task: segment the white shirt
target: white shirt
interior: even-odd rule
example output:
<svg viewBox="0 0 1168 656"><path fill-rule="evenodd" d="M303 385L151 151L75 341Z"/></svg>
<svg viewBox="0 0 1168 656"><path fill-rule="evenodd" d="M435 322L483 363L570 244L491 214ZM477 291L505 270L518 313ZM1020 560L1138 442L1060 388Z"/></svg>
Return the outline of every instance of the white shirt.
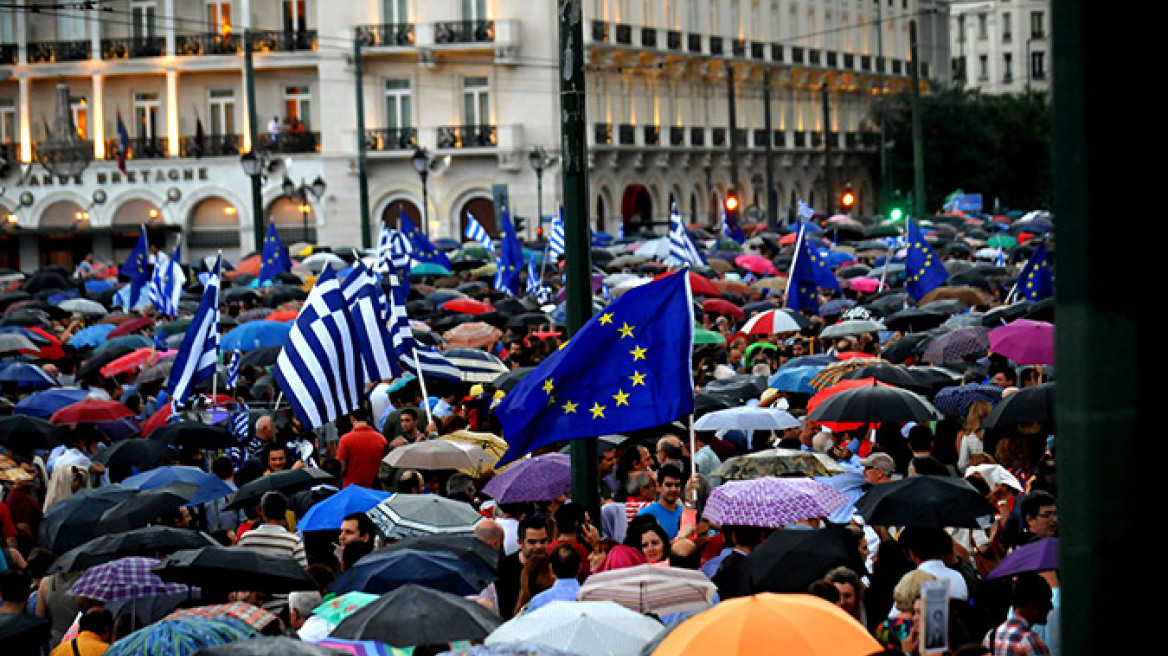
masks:
<svg viewBox="0 0 1168 656"><path fill-rule="evenodd" d="M921 563L917 569L934 575L939 579L949 581L949 596L951 600L955 599L964 601L968 599L968 589L964 579L958 572L948 567L940 560L929 560Z"/></svg>

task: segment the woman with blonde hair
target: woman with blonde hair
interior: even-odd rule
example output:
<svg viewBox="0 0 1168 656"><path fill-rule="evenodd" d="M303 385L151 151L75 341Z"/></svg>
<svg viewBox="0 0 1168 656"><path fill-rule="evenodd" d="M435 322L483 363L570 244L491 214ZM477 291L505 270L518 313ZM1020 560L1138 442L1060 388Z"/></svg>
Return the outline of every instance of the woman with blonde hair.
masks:
<svg viewBox="0 0 1168 656"><path fill-rule="evenodd" d="M873 632L875 638L887 649L911 653L915 651L912 647L910 638L915 637L914 626L914 604L920 599L922 584L927 581L936 580L935 576L922 570L912 570L903 576L893 590L895 609Z"/></svg>
<svg viewBox="0 0 1168 656"><path fill-rule="evenodd" d="M54 504L72 496L82 489L90 487L90 478L88 470L84 467L77 465L64 465L55 468L49 480L45 499L42 510L47 513Z"/></svg>
<svg viewBox="0 0 1168 656"><path fill-rule="evenodd" d="M972 404L967 412L964 424L956 437L956 447L958 454L957 469L963 474L970 464L969 459L972 454L984 452L984 432L980 425L993 409L993 405L988 401L977 401Z"/></svg>

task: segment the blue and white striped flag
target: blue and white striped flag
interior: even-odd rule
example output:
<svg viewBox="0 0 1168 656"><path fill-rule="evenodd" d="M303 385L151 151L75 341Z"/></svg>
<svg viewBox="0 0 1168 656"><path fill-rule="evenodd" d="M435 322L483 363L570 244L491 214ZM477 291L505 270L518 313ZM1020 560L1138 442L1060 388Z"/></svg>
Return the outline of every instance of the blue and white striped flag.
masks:
<svg viewBox="0 0 1168 656"><path fill-rule="evenodd" d="M391 231L383 222L381 229L377 249L377 257L374 271L379 274L383 274L388 273L390 265L390 243Z"/></svg>
<svg viewBox="0 0 1168 656"><path fill-rule="evenodd" d="M358 261L355 269L341 287L355 329L356 343L361 356L364 369L364 383L381 381L397 377L400 371L392 354L392 337L386 325L387 312L383 291L377 277Z"/></svg>
<svg viewBox="0 0 1168 656"><path fill-rule="evenodd" d="M241 351L237 350L233 350L227 365L227 375L226 388L233 390L237 387L239 374L241 355Z"/></svg>
<svg viewBox="0 0 1168 656"><path fill-rule="evenodd" d="M687 232L681 215L675 204L671 209L669 234L670 246L669 257L672 263L691 265L706 265L706 259Z"/></svg>
<svg viewBox="0 0 1168 656"><path fill-rule="evenodd" d="M462 371L438 351L428 347L416 345L412 352L406 354L402 354L401 361L403 368L415 374L426 378L437 379L456 384L462 382ZM417 370L420 364L421 371Z"/></svg>
<svg viewBox="0 0 1168 656"><path fill-rule="evenodd" d="M533 297L537 295L540 285L540 277L537 271L535 263L535 258L531 257L528 261L527 270L526 293Z"/></svg>
<svg viewBox="0 0 1168 656"><path fill-rule="evenodd" d="M178 315L178 304L186 279L179 262L181 255L181 245L176 247L174 255L165 262L155 266L149 285L149 299L160 315L173 317Z"/></svg>
<svg viewBox="0 0 1168 656"><path fill-rule="evenodd" d="M184 406L188 403L194 386L215 373L218 360L220 311L219 306L219 295L221 256L216 261L212 276L208 280L198 308L187 330L170 374L166 389L168 396Z"/></svg>
<svg viewBox="0 0 1168 656"><path fill-rule="evenodd" d="M801 198L797 200L796 209L796 216L800 221L804 221L812 219L814 215L814 211L812 207Z"/></svg>
<svg viewBox="0 0 1168 656"><path fill-rule="evenodd" d="M566 249L565 230L563 219L563 209L561 205L558 215L553 216L550 230L548 251L550 259L554 260L564 254Z"/></svg>
<svg viewBox="0 0 1168 656"><path fill-rule="evenodd" d="M281 390L304 427L314 429L332 422L359 406L363 392L363 364L356 346L356 331L338 280L331 268L326 268L307 298L276 361L275 377Z"/></svg>
<svg viewBox="0 0 1168 656"><path fill-rule="evenodd" d="M466 237L479 243L489 253L494 253L494 246L490 236L485 229L477 220L474 216L468 213L467 216L467 225L464 233Z"/></svg>
<svg viewBox="0 0 1168 656"><path fill-rule="evenodd" d="M389 259L395 269L400 270L408 270L412 259L413 246L408 237L399 230L391 229L389 236Z"/></svg>

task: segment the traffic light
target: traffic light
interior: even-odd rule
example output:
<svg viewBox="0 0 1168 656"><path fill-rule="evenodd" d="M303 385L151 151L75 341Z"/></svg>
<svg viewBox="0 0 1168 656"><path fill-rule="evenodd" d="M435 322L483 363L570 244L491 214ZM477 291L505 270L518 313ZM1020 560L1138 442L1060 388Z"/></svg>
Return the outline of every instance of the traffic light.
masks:
<svg viewBox="0 0 1168 656"><path fill-rule="evenodd" d="M844 212L849 212L854 208L857 198L855 192L854 193L850 187L844 190L839 199L840 205Z"/></svg>
<svg viewBox="0 0 1168 656"><path fill-rule="evenodd" d="M889 218L894 221L900 221L903 217L903 210L899 207L892 207L889 213Z"/></svg>
<svg viewBox="0 0 1168 656"><path fill-rule="evenodd" d="M514 225L517 235L525 234L526 218L517 216L514 221Z"/></svg>
<svg viewBox="0 0 1168 656"><path fill-rule="evenodd" d="M537 240L542 241L544 237L544 230L542 224L536 228L536 236Z"/></svg>
<svg viewBox="0 0 1168 656"><path fill-rule="evenodd" d="M896 190L892 195L888 215L891 220L895 221L899 221L903 219L905 215L906 200L900 190Z"/></svg>
<svg viewBox="0 0 1168 656"><path fill-rule="evenodd" d="M737 224L739 217L740 203L737 191L733 189L727 191L724 201L724 208L727 221L732 224Z"/></svg>

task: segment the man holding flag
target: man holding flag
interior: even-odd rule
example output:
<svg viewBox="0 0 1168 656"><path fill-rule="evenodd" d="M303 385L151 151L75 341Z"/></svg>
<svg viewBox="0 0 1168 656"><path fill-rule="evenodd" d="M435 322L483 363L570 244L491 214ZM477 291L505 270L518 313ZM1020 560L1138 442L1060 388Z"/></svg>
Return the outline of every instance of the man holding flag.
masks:
<svg viewBox="0 0 1168 656"><path fill-rule="evenodd" d="M129 278L130 284L129 299L127 305L127 309L135 308L140 300L141 292L149 280L149 269L148 264L149 250L145 226L142 226L137 244L119 271L123 275Z"/></svg>
<svg viewBox="0 0 1168 656"><path fill-rule="evenodd" d="M170 317L178 316L178 304L186 278L179 263L181 255L181 244L175 248L174 255L163 264L156 265L150 281L149 292L150 300L160 315Z"/></svg>

